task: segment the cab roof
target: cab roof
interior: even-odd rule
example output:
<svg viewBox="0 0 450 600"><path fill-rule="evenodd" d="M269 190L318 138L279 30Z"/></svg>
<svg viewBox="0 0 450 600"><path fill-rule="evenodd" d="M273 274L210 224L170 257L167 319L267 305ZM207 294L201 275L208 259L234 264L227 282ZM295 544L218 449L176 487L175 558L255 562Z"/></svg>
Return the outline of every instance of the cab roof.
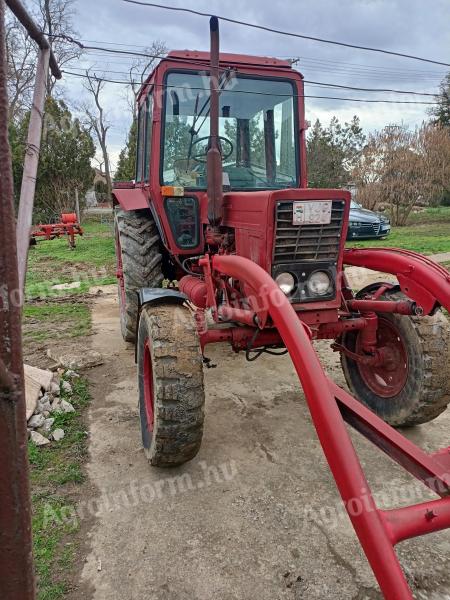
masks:
<svg viewBox="0 0 450 600"><path fill-rule="evenodd" d="M278 69L286 71L293 71L292 65L289 61L271 57L226 53L220 53L219 58L219 63L223 66L227 66L263 67L271 69ZM161 58L160 62L156 65L143 84L138 95L137 101L140 102L145 95L147 88L159 66L166 62L174 61L182 67L183 63L190 65L194 65L197 63L204 68L210 64L210 53L205 51L187 50L172 50L165 56Z"/></svg>
<svg viewBox="0 0 450 600"><path fill-rule="evenodd" d="M290 61L269 57L265 57L239 54L225 53L220 53L219 58L220 63L231 64L241 64L259 66L268 66L277 68L290 69L292 68ZM210 52L191 50L171 50L165 58L166 60L175 59L179 59L189 61L210 62Z"/></svg>

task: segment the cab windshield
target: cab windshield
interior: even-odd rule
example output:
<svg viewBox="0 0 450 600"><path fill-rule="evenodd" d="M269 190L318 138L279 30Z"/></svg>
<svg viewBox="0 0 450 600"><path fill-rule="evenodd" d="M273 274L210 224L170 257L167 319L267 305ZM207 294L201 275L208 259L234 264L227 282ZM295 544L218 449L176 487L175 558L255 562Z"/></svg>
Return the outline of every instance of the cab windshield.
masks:
<svg viewBox="0 0 450 600"><path fill-rule="evenodd" d="M244 77L226 71L221 77L219 84L219 130L223 161L223 184L231 189L275 189L295 187L297 183L297 145L295 139L294 87L291 81ZM195 189L206 189L206 158L210 125L209 120L209 77L205 75L170 72L166 79L162 177L164 185L178 185Z"/></svg>

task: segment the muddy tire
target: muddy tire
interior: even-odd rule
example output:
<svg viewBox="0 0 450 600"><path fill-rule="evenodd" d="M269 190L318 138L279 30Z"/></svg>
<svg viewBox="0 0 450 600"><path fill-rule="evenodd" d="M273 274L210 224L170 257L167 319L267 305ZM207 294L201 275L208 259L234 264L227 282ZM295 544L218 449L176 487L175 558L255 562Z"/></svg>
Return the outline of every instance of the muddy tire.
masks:
<svg viewBox="0 0 450 600"><path fill-rule="evenodd" d="M137 353L139 381L139 403L142 441L147 458L152 465L162 467L176 466L192 459L199 451L202 439L205 401L203 378L203 362L197 330L193 316L186 307L178 305L149 305L142 308L139 324Z"/></svg>
<svg viewBox="0 0 450 600"><path fill-rule="evenodd" d="M391 314L379 314L379 328L377 336L380 345L390 347L393 358L390 365L378 367L363 366L341 353L341 362L345 378L350 389L358 399L388 423L394 426L411 426L431 421L445 410L450 400L448 377L450 350L450 326L445 316L439 311L433 316L420 318ZM347 332L342 339L343 345L353 352L359 352L358 341L359 332ZM379 299L405 299L405 295L395 290L386 293Z"/></svg>
<svg viewBox="0 0 450 600"><path fill-rule="evenodd" d="M135 342L138 310L137 291L144 287L160 287L163 280L162 267L162 256L160 252L160 242L159 233L149 210L123 211L116 208L115 215L115 230L118 288L121 330L123 339L128 342Z"/></svg>

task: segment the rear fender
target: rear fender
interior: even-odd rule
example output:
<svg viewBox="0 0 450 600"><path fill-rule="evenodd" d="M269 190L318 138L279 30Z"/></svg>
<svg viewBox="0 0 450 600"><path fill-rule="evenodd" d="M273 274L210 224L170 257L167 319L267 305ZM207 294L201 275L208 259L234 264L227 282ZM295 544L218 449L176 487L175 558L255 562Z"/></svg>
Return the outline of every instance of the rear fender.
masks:
<svg viewBox="0 0 450 600"><path fill-rule="evenodd" d="M427 257L411 251L392 248L373 248L363 249L354 248L345 250L343 261L345 265L364 267L372 270L395 275L404 294L417 303L423 310L424 314L431 315L440 305L450 311L450 273L444 268Z"/></svg>

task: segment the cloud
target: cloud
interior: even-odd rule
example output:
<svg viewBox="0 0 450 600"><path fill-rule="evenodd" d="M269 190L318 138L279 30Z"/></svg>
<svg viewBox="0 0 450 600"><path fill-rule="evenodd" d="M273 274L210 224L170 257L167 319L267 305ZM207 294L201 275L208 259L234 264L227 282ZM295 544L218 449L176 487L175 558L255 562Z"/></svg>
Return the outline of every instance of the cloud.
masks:
<svg viewBox="0 0 450 600"><path fill-rule="evenodd" d="M217 0L198 0L188 3L183 0L170 0L172 6L190 6L201 11L212 12L277 28L361 45L374 46L446 61L450 55L450 4L445 0L434 0L431 4L419 0L310 0L250 0L227 6ZM300 57L296 67L310 80L365 87L394 87L400 89L435 92L447 68L431 64L286 37L223 22L221 26L221 47L223 51L257 55ZM82 39L119 44L130 44L142 47L148 46L155 40L163 40L169 48L208 50L209 36L207 19L188 14L131 5L119 0L78 0L75 25ZM427 117L426 107L420 105L362 104L333 100L306 99L306 115L311 122L316 118L327 121L334 115L344 122L357 113L365 130L369 131L393 122L403 122L414 125ZM114 163L125 140L130 121L130 115L122 87L110 84L105 87L104 102L112 125L109 144ZM73 63L74 68L94 66L98 74L103 71L119 71L104 75L122 80L133 58L124 56L86 54L82 59ZM312 87L308 87L307 93L315 95L399 99L397 95L378 94ZM83 95L80 82L68 76L63 84L67 97ZM415 96L404 96L410 101Z"/></svg>

